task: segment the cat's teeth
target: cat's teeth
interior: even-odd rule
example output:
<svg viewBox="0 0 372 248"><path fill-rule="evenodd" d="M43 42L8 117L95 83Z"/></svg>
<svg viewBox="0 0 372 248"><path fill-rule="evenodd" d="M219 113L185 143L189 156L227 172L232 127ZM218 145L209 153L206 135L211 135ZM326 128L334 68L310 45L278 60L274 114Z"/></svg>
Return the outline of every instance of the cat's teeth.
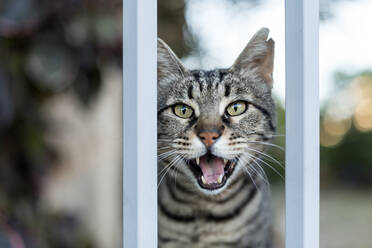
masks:
<svg viewBox="0 0 372 248"><path fill-rule="evenodd" d="M223 175L220 175L218 178L217 182L220 183L222 183Z"/></svg>
<svg viewBox="0 0 372 248"><path fill-rule="evenodd" d="M199 156L197 159L196 157L196 164L199 165L200 161L200 160Z"/></svg>
<svg viewBox="0 0 372 248"><path fill-rule="evenodd" d="M225 165L229 162L228 161L227 159L224 159L224 163Z"/></svg>
<svg viewBox="0 0 372 248"><path fill-rule="evenodd" d="M205 184L206 184L206 180L205 180L204 176L201 176L202 183Z"/></svg>

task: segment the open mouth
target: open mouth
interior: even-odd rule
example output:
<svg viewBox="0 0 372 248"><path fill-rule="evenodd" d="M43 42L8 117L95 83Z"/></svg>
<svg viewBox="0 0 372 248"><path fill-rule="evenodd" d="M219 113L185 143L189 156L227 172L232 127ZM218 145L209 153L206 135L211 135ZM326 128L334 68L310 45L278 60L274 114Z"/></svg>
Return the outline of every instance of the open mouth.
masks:
<svg viewBox="0 0 372 248"><path fill-rule="evenodd" d="M210 190L214 190L222 187L226 184L227 180L231 175L237 163L238 159L231 160L227 160L223 158L215 156L211 154L207 154L201 157L188 161L188 162L193 173L197 180L200 187L206 189Z"/></svg>

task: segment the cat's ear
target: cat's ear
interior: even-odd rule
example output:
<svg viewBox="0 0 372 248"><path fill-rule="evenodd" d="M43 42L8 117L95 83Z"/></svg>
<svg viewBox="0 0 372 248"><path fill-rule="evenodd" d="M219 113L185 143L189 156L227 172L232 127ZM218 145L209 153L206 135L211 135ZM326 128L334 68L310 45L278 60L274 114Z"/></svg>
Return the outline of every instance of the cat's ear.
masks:
<svg viewBox="0 0 372 248"><path fill-rule="evenodd" d="M187 70L185 68L180 60L169 47L164 41L158 38L157 47L157 72L158 84L166 83L174 80L178 80L184 77Z"/></svg>
<svg viewBox="0 0 372 248"><path fill-rule="evenodd" d="M274 49L274 39L268 39L269 32L269 28L261 28L251 39L247 45L234 63L230 70L234 72L239 73L243 77L252 73L257 73L268 84L272 85L273 80L272 75L273 71Z"/></svg>

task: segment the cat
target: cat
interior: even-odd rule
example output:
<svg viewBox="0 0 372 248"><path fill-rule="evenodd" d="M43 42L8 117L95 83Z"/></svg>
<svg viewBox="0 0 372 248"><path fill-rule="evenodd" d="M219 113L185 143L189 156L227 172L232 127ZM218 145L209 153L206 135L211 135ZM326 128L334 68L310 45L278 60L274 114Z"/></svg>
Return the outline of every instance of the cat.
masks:
<svg viewBox="0 0 372 248"><path fill-rule="evenodd" d="M275 133L276 125L275 105L271 94L273 81L274 39L268 39L269 32L268 28L262 28L255 34L230 68L207 71L201 70L188 70L163 40L158 39L158 63L157 67L158 81L158 199L158 240L160 248L182 247L203 248L211 247L238 248L273 248L271 205L270 192L266 176L260 164L262 155Z"/></svg>

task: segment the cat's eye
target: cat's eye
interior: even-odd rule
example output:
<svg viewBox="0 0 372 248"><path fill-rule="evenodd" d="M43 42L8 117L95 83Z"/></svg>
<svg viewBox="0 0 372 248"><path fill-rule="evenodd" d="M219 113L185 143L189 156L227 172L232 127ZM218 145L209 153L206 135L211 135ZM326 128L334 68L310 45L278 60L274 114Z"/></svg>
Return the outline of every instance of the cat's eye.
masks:
<svg viewBox="0 0 372 248"><path fill-rule="evenodd" d="M190 118L193 114L194 111L193 110L190 106L183 104L178 104L173 107L173 111L178 117L186 119Z"/></svg>
<svg viewBox="0 0 372 248"><path fill-rule="evenodd" d="M237 116L242 114L246 111L247 107L247 106L246 102L242 101L238 101L231 103L226 109L227 114L231 116Z"/></svg>

